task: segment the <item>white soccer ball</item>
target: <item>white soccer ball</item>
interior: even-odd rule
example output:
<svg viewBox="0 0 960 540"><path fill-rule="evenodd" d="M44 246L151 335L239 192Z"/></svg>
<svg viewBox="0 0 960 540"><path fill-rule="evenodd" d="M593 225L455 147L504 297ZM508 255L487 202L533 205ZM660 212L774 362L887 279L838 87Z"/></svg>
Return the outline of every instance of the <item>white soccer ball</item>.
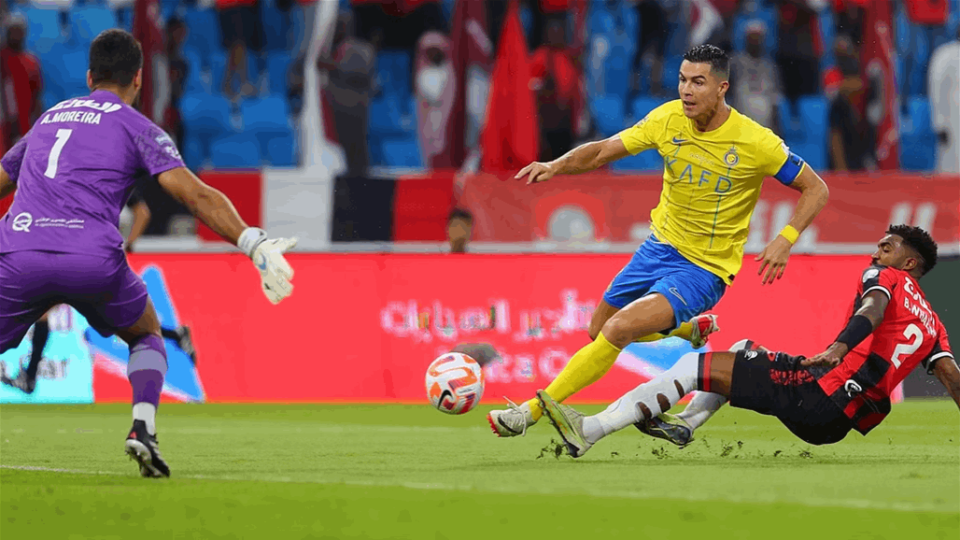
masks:
<svg viewBox="0 0 960 540"><path fill-rule="evenodd" d="M485 385L484 376L480 365L472 358L465 354L453 352L440 356L431 363L426 374L426 390L428 398L433 406L442 412L450 414L463 414L471 410L480 402Z"/></svg>

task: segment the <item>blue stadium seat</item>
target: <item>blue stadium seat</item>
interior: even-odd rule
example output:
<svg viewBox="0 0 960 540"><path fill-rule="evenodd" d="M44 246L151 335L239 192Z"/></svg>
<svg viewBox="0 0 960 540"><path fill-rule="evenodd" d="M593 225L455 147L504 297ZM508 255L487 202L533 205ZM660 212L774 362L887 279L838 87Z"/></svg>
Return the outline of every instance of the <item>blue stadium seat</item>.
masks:
<svg viewBox="0 0 960 540"><path fill-rule="evenodd" d="M204 92L208 90L203 82L202 71L203 71L202 60L199 51L192 49L183 51L183 56L187 66L187 77L185 83L185 93Z"/></svg>
<svg viewBox="0 0 960 540"><path fill-rule="evenodd" d="M296 154L296 142L292 130L286 134L271 138L267 145L266 157L269 164L275 167L293 167L297 165Z"/></svg>
<svg viewBox="0 0 960 540"><path fill-rule="evenodd" d="M678 85L680 68L683 61L682 55L666 58L663 63L662 80L662 86L666 89L676 89L677 83Z"/></svg>
<svg viewBox="0 0 960 540"><path fill-rule="evenodd" d="M404 116L403 106L398 100L387 97L381 97L371 101L369 113L369 130L377 136L393 136L414 133L415 127L412 122Z"/></svg>
<svg viewBox="0 0 960 540"><path fill-rule="evenodd" d="M88 5L89 6L75 7L69 12L74 35L80 44L85 47L89 45L102 31L118 26L117 19L113 11L105 7Z"/></svg>
<svg viewBox="0 0 960 540"><path fill-rule="evenodd" d="M642 119L650 112L661 105L665 103L665 101L659 98L641 96L634 99L632 105L632 113L635 119L638 121Z"/></svg>
<svg viewBox="0 0 960 540"><path fill-rule="evenodd" d="M194 134L206 136L216 136L230 131L230 107L228 101L221 94L214 95L203 93L192 93L186 95L181 99L180 108L185 130Z"/></svg>
<svg viewBox="0 0 960 540"><path fill-rule="evenodd" d="M211 146L211 162L214 168L224 169L237 168L259 168L261 164L260 149L253 137L248 134L234 134L215 140Z"/></svg>
<svg viewBox="0 0 960 540"><path fill-rule="evenodd" d="M204 138L192 133L187 133L184 139L182 156L185 164L190 170L197 171L202 167L206 158L209 153L209 146Z"/></svg>
<svg viewBox="0 0 960 540"><path fill-rule="evenodd" d="M594 98L592 105L592 111L598 131L604 136L608 137L617 133L623 128L624 116L624 105L622 99L618 96L612 95L610 96Z"/></svg>
<svg viewBox="0 0 960 540"><path fill-rule="evenodd" d="M822 96L805 96L798 99L798 106L800 118L800 124L804 137L805 142L811 142L826 141L828 128L828 114L829 108L826 99Z"/></svg>
<svg viewBox="0 0 960 540"><path fill-rule="evenodd" d="M287 17L277 8L274 0L260 1L260 13L262 22L265 51L279 51L288 49L287 37L290 30L290 18Z"/></svg>
<svg viewBox="0 0 960 540"><path fill-rule="evenodd" d="M287 80L287 76L292 59L289 53L281 51L270 52L267 62L269 87L270 94L285 96L288 89Z"/></svg>
<svg viewBox="0 0 960 540"><path fill-rule="evenodd" d="M184 49L194 49L200 52L202 58L207 59L214 51L222 51L222 47L219 20L214 9L209 8L205 9L186 9L184 19L189 31Z"/></svg>
<svg viewBox="0 0 960 540"><path fill-rule="evenodd" d="M787 140L785 141L791 152L795 153L803 159L814 169L820 171L826 170L827 166L827 141L824 139L820 141L793 141Z"/></svg>
<svg viewBox="0 0 960 540"><path fill-rule="evenodd" d="M908 99L907 108L907 112L909 116L909 121L906 127L909 132L920 136L929 135L933 135L932 123L930 107L928 99L921 97L912 97Z"/></svg>
<svg viewBox="0 0 960 540"><path fill-rule="evenodd" d="M630 80L633 74L630 64L632 58L627 52L626 48L613 43L610 56L606 60L604 72L604 94L607 96L617 96L624 103L628 96L630 85Z"/></svg>
<svg viewBox="0 0 960 540"><path fill-rule="evenodd" d="M260 131L285 132L289 130L289 109L285 99L277 96L269 96L258 99L251 99L243 101L241 105L241 114L245 131Z"/></svg>
<svg viewBox="0 0 960 540"><path fill-rule="evenodd" d="M784 139L795 140L803 140L803 134L800 120L794 112L792 103L785 98L781 98L778 103L778 108L780 124L782 133L780 134Z"/></svg>
<svg viewBox="0 0 960 540"><path fill-rule="evenodd" d="M647 150L635 155L630 156L616 161L611 164L611 169L615 171L654 172L662 172L663 168L663 161L661 156L654 150Z"/></svg>
<svg viewBox="0 0 960 540"><path fill-rule="evenodd" d="M27 18L28 24L25 46L29 50L38 54L43 54L50 51L57 43L63 41L59 11L55 9L31 8L22 9L22 14Z"/></svg>
<svg viewBox="0 0 960 540"><path fill-rule="evenodd" d="M400 50L382 50L377 57L377 64L379 83L385 95L394 95L400 102L408 99L412 92L411 56L409 52Z"/></svg>
<svg viewBox="0 0 960 540"><path fill-rule="evenodd" d="M419 146L415 138L404 138L400 139L387 139L383 140L383 149L385 164L390 167L421 168L424 166Z"/></svg>
<svg viewBox="0 0 960 540"><path fill-rule="evenodd" d="M221 92L226 66L226 56L222 49L216 49L207 57L211 78L211 90L217 92Z"/></svg>

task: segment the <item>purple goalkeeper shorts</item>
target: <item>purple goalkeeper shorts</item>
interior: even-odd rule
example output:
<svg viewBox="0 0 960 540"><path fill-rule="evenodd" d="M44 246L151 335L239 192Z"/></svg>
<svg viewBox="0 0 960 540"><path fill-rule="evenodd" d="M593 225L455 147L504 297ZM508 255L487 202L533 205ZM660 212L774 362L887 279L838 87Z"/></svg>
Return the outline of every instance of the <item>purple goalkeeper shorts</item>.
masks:
<svg viewBox="0 0 960 540"><path fill-rule="evenodd" d="M69 304L85 317L90 325L102 335L108 336L134 325L145 311L148 298L145 284L130 268L122 251L110 256L34 251L0 254L0 353L18 346L30 327L49 309L58 304Z"/></svg>

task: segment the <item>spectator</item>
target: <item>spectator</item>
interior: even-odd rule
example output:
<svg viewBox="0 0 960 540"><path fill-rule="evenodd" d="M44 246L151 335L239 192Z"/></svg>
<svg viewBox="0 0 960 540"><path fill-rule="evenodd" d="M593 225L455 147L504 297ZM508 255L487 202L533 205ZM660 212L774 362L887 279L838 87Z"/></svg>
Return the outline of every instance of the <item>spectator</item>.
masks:
<svg viewBox="0 0 960 540"><path fill-rule="evenodd" d="M367 139L370 100L373 94L376 65L376 55L374 45L354 36L353 17L348 11L340 12L333 39L333 57L318 59L318 69L327 71L329 75L325 89L332 114L337 138L346 156L348 176L362 176L366 174L370 160Z"/></svg>
<svg viewBox="0 0 960 540"><path fill-rule="evenodd" d="M44 110L40 97L43 85L39 61L34 55L24 50L27 27L26 20L20 15L12 15L7 19L6 30L6 43L0 51L0 69L4 74L4 89L6 107L3 116L6 120L4 131L7 137L7 148L11 146L28 132L33 123Z"/></svg>
<svg viewBox="0 0 960 540"><path fill-rule="evenodd" d="M854 103L854 94L861 91L864 85L860 75L859 63L852 59L839 64L843 78L838 87L837 94L831 101L829 113L830 139L830 150L829 154L830 168L837 171L861 171L867 169L872 156L872 143L874 139L871 135L869 127L859 108Z"/></svg>
<svg viewBox="0 0 960 540"><path fill-rule="evenodd" d="M780 98L779 77L775 63L764 55L764 45L766 37L766 25L760 21L753 21L746 27L746 41L745 52L735 54L732 59L730 89L732 96L731 103L734 108L766 127L778 132L777 119L777 104Z"/></svg>
<svg viewBox="0 0 960 540"><path fill-rule="evenodd" d="M856 63L859 57L859 53L851 38L848 35L842 34L836 37L833 48L836 64L825 71L823 78L823 87L826 95L830 100L838 93L840 83L843 81L843 75L839 66L852 62Z"/></svg>
<svg viewBox="0 0 960 540"><path fill-rule="evenodd" d="M465 253L472 234L473 222L473 216L469 211L459 208L455 208L449 215L447 223L447 235L450 246L451 253Z"/></svg>
<svg viewBox="0 0 960 540"><path fill-rule="evenodd" d="M666 50L669 24L667 19L667 15L659 0L639 0L636 4L637 15L640 22L640 30L639 43L633 63L636 75L633 82L633 90L639 90L640 86L639 74L642 66L650 75L650 93L654 95L664 95L663 80L663 60Z"/></svg>
<svg viewBox="0 0 960 540"><path fill-rule="evenodd" d="M383 34L383 47L389 49L403 49L412 51L422 35L429 31L448 33L447 21L439 0L351 0L356 22L355 32L357 36L368 42L374 42L376 34Z"/></svg>
<svg viewBox="0 0 960 540"><path fill-rule="evenodd" d="M929 89L931 105L932 125L938 139L937 171L943 173L960 174L960 26L958 26L956 39L937 48L931 56L929 74Z"/></svg>
<svg viewBox="0 0 960 540"><path fill-rule="evenodd" d="M530 62L531 82L536 95L541 131L540 160L545 161L556 159L572 148L582 105L578 71L566 52L565 27L558 19L551 19L546 23L544 44L533 55Z"/></svg>
<svg viewBox="0 0 960 540"><path fill-rule="evenodd" d="M847 36L858 49L862 45L864 12L858 0L835 0L834 7L836 14L836 32L837 36Z"/></svg>
<svg viewBox="0 0 960 540"><path fill-rule="evenodd" d="M216 0L216 6L219 12L223 45L228 54L223 81L223 93L231 99L254 96L258 93L250 79L248 61L248 48L259 54L262 50L262 22L258 12L258 0Z"/></svg>
<svg viewBox="0 0 960 540"><path fill-rule="evenodd" d="M449 143L447 136L447 127L456 97L456 80L451 55L452 44L447 36L437 32L427 32L420 39L415 60L416 70L415 86L419 139L425 162L433 168L433 161L446 150Z"/></svg>
<svg viewBox="0 0 960 540"><path fill-rule="evenodd" d="M781 0L779 7L779 45L776 59L781 77L781 87L786 97L793 103L801 96L819 93L820 70L819 61L819 46L814 34L817 17L816 12L806 4L805 0Z"/></svg>

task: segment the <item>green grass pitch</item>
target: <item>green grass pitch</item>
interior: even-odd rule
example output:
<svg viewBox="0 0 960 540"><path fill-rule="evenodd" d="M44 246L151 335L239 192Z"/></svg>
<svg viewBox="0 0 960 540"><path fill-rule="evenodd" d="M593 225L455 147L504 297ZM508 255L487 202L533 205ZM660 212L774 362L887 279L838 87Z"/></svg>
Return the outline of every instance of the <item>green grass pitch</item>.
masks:
<svg viewBox="0 0 960 540"><path fill-rule="evenodd" d="M631 428L604 440L580 460L554 455L554 431L543 421L522 438L498 440L487 428L484 408L460 417L446 416L426 406L272 405L163 405L158 423L161 448L174 473L170 480L148 480L137 477L135 465L121 453L129 421L129 406L0 406L0 538L115 539L452 539L762 539L957 539L960 525L960 416L952 401L915 401L896 406L887 421L865 438L854 432L836 446L814 447L795 439L774 419L727 407L698 432L698 441L682 450L645 437Z"/></svg>

